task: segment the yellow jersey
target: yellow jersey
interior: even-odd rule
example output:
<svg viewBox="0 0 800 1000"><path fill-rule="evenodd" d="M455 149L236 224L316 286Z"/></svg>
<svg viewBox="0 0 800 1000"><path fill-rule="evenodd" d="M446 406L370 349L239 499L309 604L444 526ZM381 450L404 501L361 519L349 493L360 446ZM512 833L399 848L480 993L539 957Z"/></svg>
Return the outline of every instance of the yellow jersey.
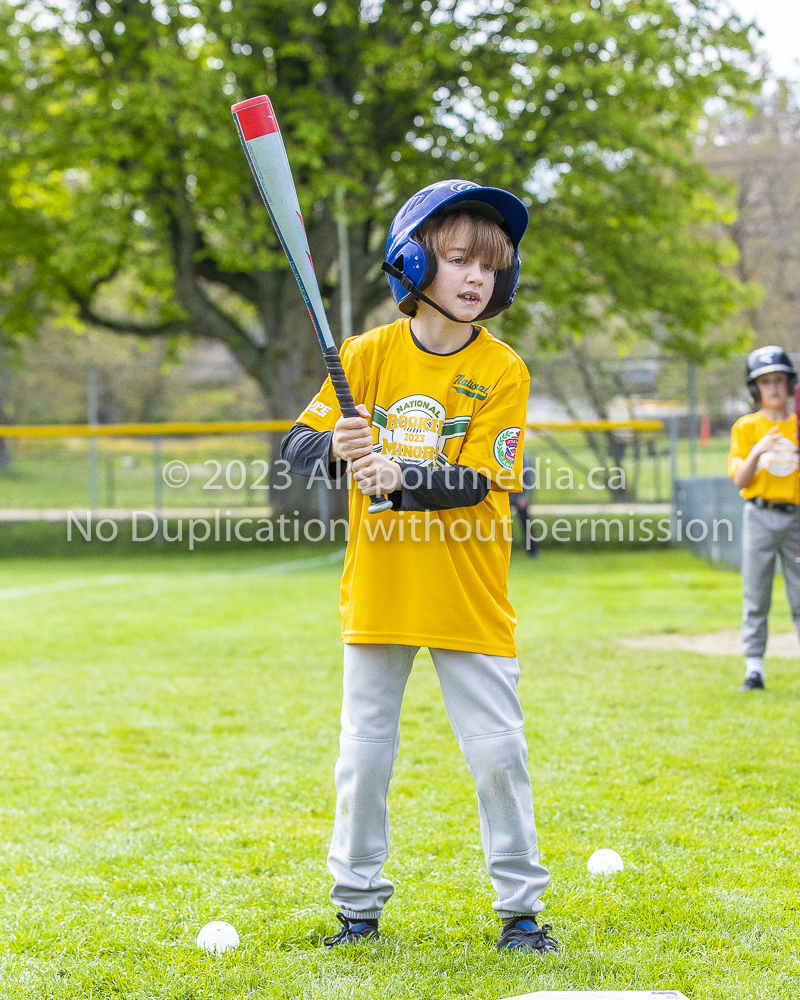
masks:
<svg viewBox="0 0 800 1000"><path fill-rule="evenodd" d="M429 354L414 343L407 318L346 340L341 349L342 363L356 403L364 403L372 415L373 449L396 461L424 469L462 465L482 473L492 485L484 500L473 507L436 511L366 513L371 500L351 484L349 500L349 534L340 593L344 643L407 644L514 657L516 617L506 592L511 543L511 522L508 493L521 491L522 447L530 379L524 363L512 349L480 327L477 337L464 348L450 355ZM332 430L341 413L329 378L297 421L320 431Z"/></svg>
<svg viewBox="0 0 800 1000"><path fill-rule="evenodd" d="M746 499L759 496L770 502L800 504L800 477L798 473L798 454L797 423L794 415L783 421L768 420L760 411L739 418L732 427L729 463L729 473L732 477L749 454L753 446L771 430L778 426L782 436L778 441L777 447L760 456L755 474L749 484L739 492Z"/></svg>

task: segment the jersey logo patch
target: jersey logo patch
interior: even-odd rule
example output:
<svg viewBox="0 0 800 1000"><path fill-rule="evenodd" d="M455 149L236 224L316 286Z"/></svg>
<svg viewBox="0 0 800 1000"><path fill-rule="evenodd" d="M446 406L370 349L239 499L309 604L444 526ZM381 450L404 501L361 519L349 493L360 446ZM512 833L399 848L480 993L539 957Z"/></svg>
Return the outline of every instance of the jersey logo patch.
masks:
<svg viewBox="0 0 800 1000"><path fill-rule="evenodd" d="M437 400L421 393L401 398L384 411L376 405L373 411L373 425L379 428L379 443L382 454L405 464L435 467L438 463L439 439L445 428L445 407Z"/></svg>
<svg viewBox="0 0 800 1000"><path fill-rule="evenodd" d="M459 374L453 383L453 387L457 393L463 394L469 397L484 400L487 398L491 385L482 385L472 380L463 374Z"/></svg>
<svg viewBox="0 0 800 1000"><path fill-rule="evenodd" d="M774 448L762 454L759 458L757 470L765 469L774 476L784 477L797 472L798 468L798 450L794 442L781 435L777 440Z"/></svg>
<svg viewBox="0 0 800 1000"><path fill-rule="evenodd" d="M494 456L499 465L509 470L513 469L517 451L521 429L520 427L509 427L500 432L495 439L493 448Z"/></svg>
<svg viewBox="0 0 800 1000"><path fill-rule="evenodd" d="M421 394L416 394L401 398L385 409L377 404L373 407L372 423L378 430L378 441L373 449L401 463L431 467L446 467L449 463L444 450L445 442L465 436L471 420L470 414L447 418L445 408L437 399Z"/></svg>

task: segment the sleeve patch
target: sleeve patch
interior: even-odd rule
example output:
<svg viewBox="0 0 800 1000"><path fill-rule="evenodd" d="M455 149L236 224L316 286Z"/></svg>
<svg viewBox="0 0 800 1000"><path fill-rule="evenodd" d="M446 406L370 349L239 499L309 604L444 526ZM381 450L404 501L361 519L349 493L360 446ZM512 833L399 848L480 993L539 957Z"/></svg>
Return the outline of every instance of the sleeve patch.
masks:
<svg viewBox="0 0 800 1000"><path fill-rule="evenodd" d="M508 470L513 469L520 437L521 427L509 427L500 432L495 439L493 449L495 459L499 465Z"/></svg>
<svg viewBox="0 0 800 1000"><path fill-rule="evenodd" d="M315 400L306 408L310 412L315 413L320 416L325 417L330 412L331 408L320 400Z"/></svg>

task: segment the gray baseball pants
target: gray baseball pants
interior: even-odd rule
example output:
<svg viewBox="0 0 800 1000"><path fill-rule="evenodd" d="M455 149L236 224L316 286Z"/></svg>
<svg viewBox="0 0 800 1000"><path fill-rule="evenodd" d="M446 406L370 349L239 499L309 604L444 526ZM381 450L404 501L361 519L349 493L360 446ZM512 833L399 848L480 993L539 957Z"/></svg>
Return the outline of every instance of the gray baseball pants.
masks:
<svg viewBox="0 0 800 1000"><path fill-rule="evenodd" d="M483 846L487 869L498 898L492 905L501 917L535 913L544 908L540 898L550 881L549 871L538 863L538 849L522 711L516 691L520 672L517 658L430 648L448 717L476 786ZM418 647L386 644L349 644L344 646L344 676L339 759L335 767L336 810L328 863L334 882L330 900L350 919L378 918L395 888L381 873L389 848L388 790L399 748L399 716L404 691Z"/></svg>
<svg viewBox="0 0 800 1000"><path fill-rule="evenodd" d="M745 657L763 657L766 647L768 631L768 615L771 603L776 557L780 556L786 594L796 629L800 637L800 564L797 560L800 549L800 512L791 513L756 508L752 503L745 503L743 515L742 566L743 598L742 631L743 653Z"/></svg>

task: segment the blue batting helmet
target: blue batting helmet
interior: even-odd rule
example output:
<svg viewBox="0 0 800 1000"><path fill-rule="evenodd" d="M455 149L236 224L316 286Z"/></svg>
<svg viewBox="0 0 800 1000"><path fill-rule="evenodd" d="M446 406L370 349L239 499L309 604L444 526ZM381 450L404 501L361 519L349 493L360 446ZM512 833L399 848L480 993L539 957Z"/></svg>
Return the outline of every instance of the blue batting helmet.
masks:
<svg viewBox="0 0 800 1000"><path fill-rule="evenodd" d="M486 307L476 319L481 320L495 316L510 306L515 295L520 268L518 248L528 224L528 212L523 203L513 195L501 189L480 186L472 182L457 179L437 182L426 187L414 195L401 207L390 226L386 247L386 260L421 291L429 286L435 277L437 262L432 251L414 238L414 233L426 220L435 214L459 210L479 212L498 224L510 238L514 249L514 260L509 267L496 272L493 293ZM397 278L388 277L392 294L401 312L411 316L416 312L417 299Z"/></svg>

